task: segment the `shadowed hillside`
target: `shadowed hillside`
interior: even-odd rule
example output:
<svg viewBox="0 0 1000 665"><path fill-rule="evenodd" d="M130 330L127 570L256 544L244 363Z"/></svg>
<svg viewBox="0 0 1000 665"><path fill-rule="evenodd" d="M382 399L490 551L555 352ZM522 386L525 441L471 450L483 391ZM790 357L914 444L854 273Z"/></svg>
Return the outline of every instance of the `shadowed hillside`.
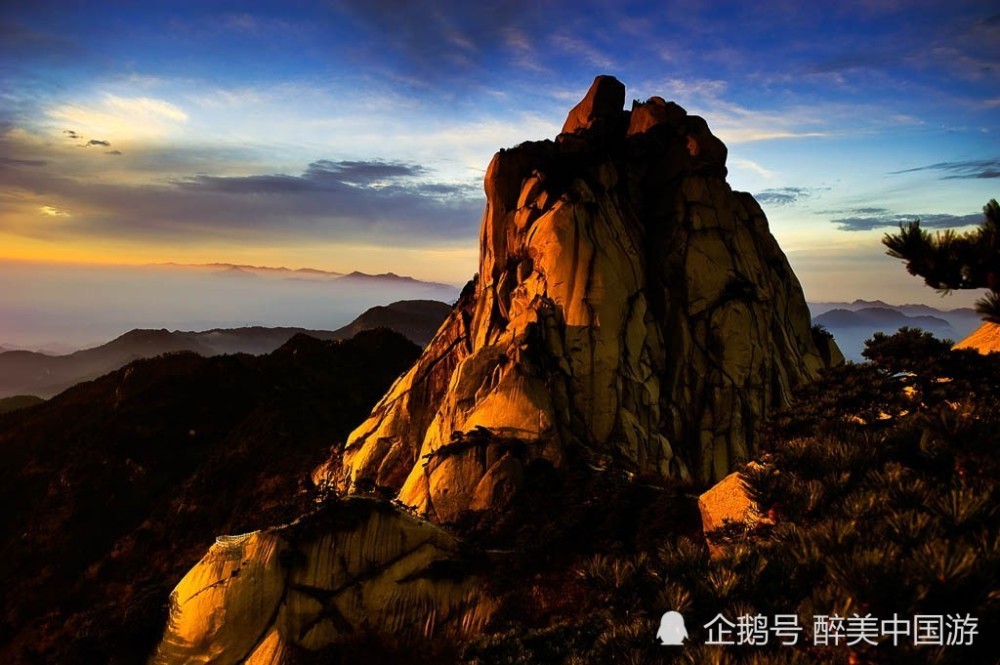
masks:
<svg viewBox="0 0 1000 665"><path fill-rule="evenodd" d="M385 306L372 307L346 326L335 331L337 338L348 338L363 330L384 327L398 332L423 347L430 341L452 309L450 305L438 301L420 300L394 302Z"/></svg>
<svg viewBox="0 0 1000 665"><path fill-rule="evenodd" d="M997 663L990 632L1000 621L1000 522L1000 457L1000 355L985 357L971 351L954 351L926 334L911 330L877 338L865 351L874 362L828 369L823 379L798 392L795 405L768 422L766 452L737 476L753 503L752 518L727 523L706 535L684 533L674 516L671 529L650 519L684 503L639 478L621 484L637 503L623 503L619 493L605 495L606 520L592 522L591 536L579 544L560 539L576 516L567 510L565 519L539 512L522 514L523 528L542 536L526 547L527 568L517 573L519 580L533 580L531 588L511 590L495 624L461 653L463 663L598 663L865 664L926 663L964 665ZM816 616L852 617L856 614L881 618L925 616L972 617L979 628L971 644L915 646L908 636L894 646L890 637L848 645L846 635L827 645L815 645ZM792 615L802 631L794 647L767 630L771 640L754 645L711 647L706 627L718 613L727 617ZM668 649L651 640L667 608L684 614L689 637L684 648ZM643 540L646 528L652 528L662 538ZM608 525L634 523L615 534ZM955 634L950 618L941 633ZM565 486L550 502L563 500ZM331 662L346 663L331 653Z"/></svg>
<svg viewBox="0 0 1000 665"><path fill-rule="evenodd" d="M44 402L44 400L38 397L30 395L15 395L10 397L0 398L0 414L25 408Z"/></svg>
<svg viewBox="0 0 1000 665"><path fill-rule="evenodd" d="M0 652L7 662L89 663L99 662L138 663L159 635L168 591L220 532L237 533L291 520L309 508L311 498L300 493L309 469L324 458L331 444L344 439L392 380L415 359L419 348L395 332L365 331L344 342L319 341L300 334L268 356L233 355L208 358L185 352L139 361L97 380L81 384L40 406L0 416L0 582L3 586Z"/></svg>
<svg viewBox="0 0 1000 665"><path fill-rule="evenodd" d="M270 353L298 334L305 334L317 339L334 340L350 338L360 331L381 328L396 330L419 345L425 345L441 325L451 308L446 303L430 300L398 301L367 310L348 325L333 331L285 327L270 328L257 326L226 329L213 329L200 332L139 329L128 332L106 344L65 355L50 355L27 351L0 351L0 397L25 394L48 398L79 382L94 379L137 359L154 357L162 354L187 351L204 356L238 353L261 354Z"/></svg>

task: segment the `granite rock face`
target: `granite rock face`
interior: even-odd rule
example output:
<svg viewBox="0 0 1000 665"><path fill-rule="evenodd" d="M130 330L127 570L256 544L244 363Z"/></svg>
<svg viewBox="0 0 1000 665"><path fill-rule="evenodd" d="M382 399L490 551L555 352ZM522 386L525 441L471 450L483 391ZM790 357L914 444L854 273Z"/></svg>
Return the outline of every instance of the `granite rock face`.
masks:
<svg viewBox="0 0 1000 665"><path fill-rule="evenodd" d="M389 506L369 499L350 498L320 514L288 526L236 536L221 536L204 557L179 583L170 598L170 619L161 643L150 661L152 665L267 663L273 665L296 662L299 654L337 645L359 631L377 630L396 637L459 635L476 630L490 615L494 604L481 590L479 578L465 570L458 540L438 527L417 520Z"/></svg>
<svg viewBox="0 0 1000 665"><path fill-rule="evenodd" d="M706 534L725 525L727 521L742 523L752 526L759 522L761 517L756 504L749 496L740 471L734 471L700 495L698 499L698 508L701 515L703 530ZM750 462L747 468L760 468L756 462Z"/></svg>
<svg viewBox="0 0 1000 665"><path fill-rule="evenodd" d="M732 191L726 182L726 149L703 120L656 96L623 111L624 85L610 77L598 77L585 99L572 110L557 140L523 144L495 155L485 177L487 205L481 227L479 271L414 366L397 380L339 453L312 472L314 485L337 494L375 490L393 495L416 514L361 496L337 499L291 525L219 540L173 591L169 623L152 663L293 663L306 651L335 648L360 632L375 630L398 637L475 633L496 609L461 542L440 526L502 511L534 480L583 466L712 482L722 480L756 452L755 425L789 401L792 392L840 355L832 340L814 333L802 291L753 197ZM730 475L722 498L739 498Z"/></svg>
<svg viewBox="0 0 1000 665"><path fill-rule="evenodd" d="M525 143L494 156L485 178L487 204L481 227L479 271L417 364L401 378L349 438L344 456L315 469L313 482L348 492L378 486L398 493L399 500L435 522L449 523L472 511L502 508L518 492L527 464L543 463L559 468L571 454L596 462L612 461L634 472L717 482L756 451L755 424L788 402L794 388L812 380L838 351L818 348L802 290L756 201L749 194L732 191L725 179L727 149L702 119L657 96L623 111L624 85L603 75L573 110L556 140Z"/></svg>

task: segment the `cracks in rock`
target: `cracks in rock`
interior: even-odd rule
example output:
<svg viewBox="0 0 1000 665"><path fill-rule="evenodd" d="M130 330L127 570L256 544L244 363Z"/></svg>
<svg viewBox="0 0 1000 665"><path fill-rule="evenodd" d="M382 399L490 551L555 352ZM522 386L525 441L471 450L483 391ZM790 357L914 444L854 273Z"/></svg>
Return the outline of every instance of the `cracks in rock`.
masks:
<svg viewBox="0 0 1000 665"><path fill-rule="evenodd" d="M309 633L313 629L325 620L329 620L333 624L335 629L342 634L350 634L354 628L350 622L343 614L332 600L323 605L321 610L311 619L300 628L297 638L301 642ZM292 589L300 592L308 594L304 589Z"/></svg>
<svg viewBox="0 0 1000 665"><path fill-rule="evenodd" d="M451 357L454 349L466 339L468 333L462 333L449 343L449 344L442 352L427 363L422 365L423 371L416 374L408 392L413 392L412 386L426 382L433 371L439 363Z"/></svg>
<svg viewBox="0 0 1000 665"><path fill-rule="evenodd" d="M425 468L431 461L443 459L472 450L484 455L486 450L490 446L496 446L502 454L510 452L520 459L524 459L530 442L519 438L499 435L489 428L480 425L468 432L454 431L450 442L442 445L422 457L428 461L424 464Z"/></svg>
<svg viewBox="0 0 1000 665"><path fill-rule="evenodd" d="M239 658L235 660L236 665L244 665L247 661L254 653L274 627L281 609L284 605L287 597L288 585L289 569L285 568L283 575L282 591L280 596L274 607L273 611L264 624L264 627L250 648Z"/></svg>
<svg viewBox="0 0 1000 665"><path fill-rule="evenodd" d="M336 588L329 589L308 585L286 582L286 589L301 593L317 601L323 608L319 613L302 626L298 637L299 641L324 620L330 619L342 633L350 633L354 627L336 606L336 599L343 594L356 588L360 585L375 578L389 570L396 564L432 544L433 536L428 536L420 542L382 563L354 576L349 575L345 566L344 573L348 580Z"/></svg>
<svg viewBox="0 0 1000 665"><path fill-rule="evenodd" d="M402 403L416 392L425 388L437 366L442 362L453 358L455 348L468 341L467 327L463 327L463 332L457 336L439 353L424 363L426 355L417 360L415 372L408 388L396 395L391 400L385 401L394 391L398 382L404 380L412 369L398 379L390 388L385 397L376 406L367 420L376 419L383 420L389 412L399 408ZM369 444L371 437L378 429L374 429L370 432L344 447L344 452L354 452ZM441 396L439 396L426 406L436 411L441 401Z"/></svg>
<svg viewBox="0 0 1000 665"><path fill-rule="evenodd" d="M214 588L228 584L233 578L238 576L240 568L231 571L230 576L216 581L198 590L198 591L191 595L184 601L185 603Z"/></svg>
<svg viewBox="0 0 1000 665"><path fill-rule="evenodd" d="M752 440L745 430L753 412L768 409L773 380L786 392L784 370L793 378L799 375L805 330L790 329L802 319L794 292L797 284L760 211L749 195L733 192L724 178L725 149L694 115L681 126L655 126L645 133L604 145L581 136L566 137L544 150L528 143L509 157L501 156L487 191L503 192L491 195L482 238L480 271L496 278L481 288L474 317L463 306L464 342L470 354L481 352L472 346L497 344L497 338L510 332L510 320L525 306L537 313L539 340L532 334L535 324L528 322L521 348L528 350L518 371L541 379L552 398L553 422L561 439L601 447L620 434L622 418L615 408L625 405L638 421L630 428L668 437L680 462L712 453L709 443L695 442L704 426L722 438L739 439L731 453ZM436 405L448 431L497 385L496 367L463 367L473 384L486 386L477 394ZM557 206L561 209L544 239L546 250L557 254L525 258L525 251L540 230L536 218ZM531 300L519 290L536 263L556 266L530 285ZM556 316L548 317L538 298L560 293ZM693 134L704 149L699 159L690 158L684 143ZM660 392L651 402L642 384L655 376ZM645 294L646 314L636 321L639 296ZM447 444L434 453L444 457L453 449ZM407 422L419 430L421 425L412 415ZM421 380L433 364L421 365ZM420 497L421 505L433 507L429 498ZM486 329L471 332L477 321ZM454 346L444 352L454 359Z"/></svg>

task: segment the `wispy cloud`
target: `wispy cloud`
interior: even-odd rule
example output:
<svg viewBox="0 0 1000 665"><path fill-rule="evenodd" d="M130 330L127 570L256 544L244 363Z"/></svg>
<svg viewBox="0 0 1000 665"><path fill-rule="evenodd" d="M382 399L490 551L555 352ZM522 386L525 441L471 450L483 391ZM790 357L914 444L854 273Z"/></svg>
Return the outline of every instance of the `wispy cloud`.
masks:
<svg viewBox="0 0 1000 665"><path fill-rule="evenodd" d="M245 13L227 15L223 24L228 28L240 32L255 33L259 29L260 24L257 18L252 15Z"/></svg>
<svg viewBox="0 0 1000 665"><path fill-rule="evenodd" d="M985 159L983 160L973 160L942 162L929 165L891 172L892 175L928 171L936 171L944 173L940 178L945 180L966 179L987 179L1000 178L1000 159Z"/></svg>
<svg viewBox="0 0 1000 665"><path fill-rule="evenodd" d="M276 89L272 87L270 94L258 88L247 87L232 89L215 89L188 95L187 99L199 106L216 109L244 109L250 106L275 101L276 95L287 99L287 94L292 91L285 89Z"/></svg>
<svg viewBox="0 0 1000 665"><path fill-rule="evenodd" d="M824 120L817 116L817 108L795 107L772 111L766 111L754 109L720 99L707 101L709 105L706 113L713 117L713 132L729 144L786 139L817 138L828 137L830 133Z"/></svg>
<svg viewBox="0 0 1000 665"><path fill-rule="evenodd" d="M40 207L40 212L46 216L55 217L69 217L70 213L65 210L51 206L46 205Z"/></svg>
<svg viewBox="0 0 1000 665"><path fill-rule="evenodd" d="M713 133L728 144L787 139L827 137L831 134L828 127L831 117L841 116L840 109L796 106L770 110L753 109L728 99L730 88L729 82L717 79L680 79L672 78L665 80L651 80L642 83L636 87L642 96L655 95L665 96L678 102L690 112L702 115L709 119Z"/></svg>
<svg viewBox="0 0 1000 665"><path fill-rule="evenodd" d="M338 0L331 4L348 20L352 22L364 33L365 50L373 60L385 62L388 57L400 59L394 63L395 73L406 79L406 73L416 73L415 81L434 86L483 70L491 57L501 50L510 46L511 30L532 33L539 11L537 4L526 0L498 3L470 3L457 0L447 0L431 4L401 2L397 0L378 0L362 3Z"/></svg>
<svg viewBox="0 0 1000 665"><path fill-rule="evenodd" d="M939 229L954 228L979 224L983 217L982 213L973 213L966 215L956 215L944 213L925 213L921 214L901 213L895 213L886 208L878 207L863 207L838 212L848 216L831 219L832 223L837 225L838 230L847 231L867 231L884 228L894 228L906 223L919 220L922 227Z"/></svg>
<svg viewBox="0 0 1000 665"><path fill-rule="evenodd" d="M772 171L766 168L757 162L749 159L736 157L737 158L730 158L728 162L730 168L737 168L749 171L763 178L768 179L774 178L776 174Z"/></svg>
<svg viewBox="0 0 1000 665"><path fill-rule="evenodd" d="M514 65L523 69L540 73L545 73L550 71L540 63L541 59L536 48L525 32L512 27L504 31L504 40Z"/></svg>
<svg viewBox="0 0 1000 665"><path fill-rule="evenodd" d="M408 178L427 175L427 169L421 165L396 162L386 162L381 160L369 161L340 161L320 160L309 165L307 174L311 175L322 174L331 176L345 183L356 183L363 184L401 178Z"/></svg>
<svg viewBox="0 0 1000 665"><path fill-rule="evenodd" d="M566 32L554 34L550 39L551 43L568 54L581 57L591 65L603 71L612 71L616 66L615 60L597 47L591 42Z"/></svg>
<svg viewBox="0 0 1000 665"><path fill-rule="evenodd" d="M53 241L110 238L150 242L165 240L183 245L208 241L305 243L318 241L374 243L385 246L441 246L474 241L483 205L478 183L434 180L431 170L419 164L389 161L319 160L308 165L299 175L267 174L241 176L194 175L158 184L136 184L82 180L34 168L4 168L4 183L18 198L21 213L0 220L0 231ZM25 223L34 205L35 215L54 219L67 210L74 210L72 226L43 226Z"/></svg>
<svg viewBox="0 0 1000 665"><path fill-rule="evenodd" d="M787 205L795 203L810 196L812 191L807 188L797 187L783 187L763 190L753 196L760 204L781 205Z"/></svg>
<svg viewBox="0 0 1000 665"><path fill-rule="evenodd" d="M806 72L810 74L816 73L820 74L837 73L862 69L878 69L900 61L906 56L902 53L895 51L881 51L873 50L859 51L839 54L814 63L806 68Z"/></svg>
<svg viewBox="0 0 1000 665"><path fill-rule="evenodd" d="M403 181L428 174L427 168L419 165L396 162L374 161L343 161L319 160L308 165L307 169L299 176L279 175L232 176L196 176L174 183L183 188L193 188L226 193L275 194L312 191L319 192L342 192L348 189L368 188L383 191L423 190L425 186L433 186L432 191L440 193L466 194L469 187L447 186L440 183L404 183Z"/></svg>
<svg viewBox="0 0 1000 665"><path fill-rule="evenodd" d="M162 119L177 122L185 122L189 117L181 108L167 101L146 97L126 98L113 95L106 95L104 99L104 106L114 112L130 114L143 119Z"/></svg>
<svg viewBox="0 0 1000 665"><path fill-rule="evenodd" d="M690 78L684 79L672 78L657 83L649 84L643 87L656 88L661 91L657 94L670 96L677 99L686 101L692 99L718 100L728 89L727 81L716 79L708 79Z"/></svg>
<svg viewBox="0 0 1000 665"><path fill-rule="evenodd" d="M131 98L106 94L95 104L61 104L48 109L45 115L64 126L70 126L74 129L64 131L69 138L76 139L82 138L81 134L108 136L118 141L153 139L161 138L183 125L188 119L187 113L177 105L164 100L146 97Z"/></svg>
<svg viewBox="0 0 1000 665"><path fill-rule="evenodd" d="M45 160L35 159L24 159L0 157L0 167L5 166L37 167L42 167L49 163Z"/></svg>

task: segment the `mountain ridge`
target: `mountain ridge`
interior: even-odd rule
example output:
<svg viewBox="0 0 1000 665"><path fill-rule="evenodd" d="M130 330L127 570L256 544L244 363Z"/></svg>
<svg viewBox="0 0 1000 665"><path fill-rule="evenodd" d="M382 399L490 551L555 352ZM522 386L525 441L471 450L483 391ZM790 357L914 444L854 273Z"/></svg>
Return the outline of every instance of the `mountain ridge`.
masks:
<svg viewBox="0 0 1000 665"><path fill-rule="evenodd" d="M971 308L939 309L923 304L889 305L880 300L872 301L858 299L852 302L809 303L815 323L824 327L833 335L847 359L861 363L865 341L877 332L890 334L902 327L919 327L943 339L957 340L969 336L982 322L980 316Z"/></svg>
<svg viewBox="0 0 1000 665"><path fill-rule="evenodd" d="M284 266L268 266L223 262L215 262L199 264L191 264L172 262L146 264L153 267L204 268L219 270L216 274L284 276L290 279L302 278L306 276L336 280L364 280L398 282L442 288L455 288L455 284L426 280L389 271L382 273L368 273L358 270L343 272L313 268L288 268Z"/></svg>
<svg viewBox="0 0 1000 665"><path fill-rule="evenodd" d="M0 654L6 662L89 663L98 662L142 662L160 631L169 590L213 541L218 528L239 533L287 521L312 508L313 498L300 490L310 468L327 454L331 441L344 436L387 386L416 359L418 347L398 333L382 329L365 331L348 340L325 341L298 334L270 354L257 356L243 354L206 357L187 352L137 360L98 378L74 386L42 404L0 414L0 568Z"/></svg>
<svg viewBox="0 0 1000 665"><path fill-rule="evenodd" d="M0 397L28 394L45 398L50 397L81 381L90 380L114 370L136 359L157 356L165 353L192 352L206 357L230 353L247 353L258 355L272 352L299 333L325 340L336 340L349 338L361 331L379 327L395 329L420 346L427 343L452 308L444 302L427 300L409 300L369 308L350 323L334 331L287 327L252 326L228 329L216 328L198 332L161 329L133 329L101 345L63 355L55 355L20 350L0 352Z"/></svg>

